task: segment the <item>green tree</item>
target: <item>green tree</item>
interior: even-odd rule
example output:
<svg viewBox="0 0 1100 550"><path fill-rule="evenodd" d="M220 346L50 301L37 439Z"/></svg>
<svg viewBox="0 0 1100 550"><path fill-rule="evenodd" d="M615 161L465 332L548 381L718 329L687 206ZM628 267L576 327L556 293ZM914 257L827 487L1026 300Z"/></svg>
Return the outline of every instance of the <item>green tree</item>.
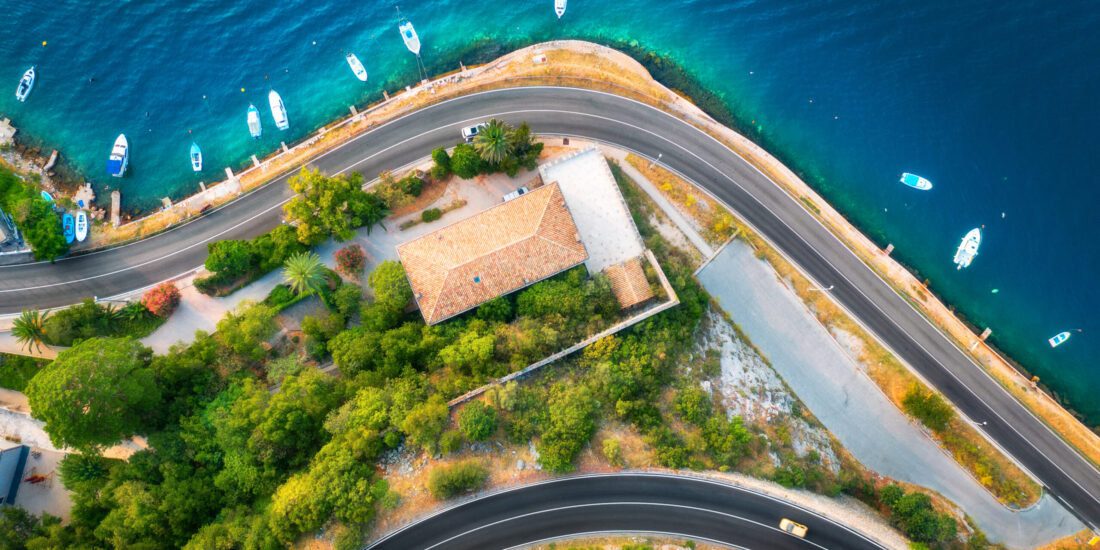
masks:
<svg viewBox="0 0 1100 550"><path fill-rule="evenodd" d="M691 423L698 426L703 426L711 416L712 412L712 404L710 396L700 388L693 386L678 391L675 404L677 412L686 420Z"/></svg>
<svg viewBox="0 0 1100 550"><path fill-rule="evenodd" d="M218 322L214 338L219 347L220 366L230 371L252 366L266 357L267 351L264 345L275 331L274 317L276 313L274 309L261 303L257 304L245 301L238 305L237 309Z"/></svg>
<svg viewBox="0 0 1100 550"><path fill-rule="evenodd" d="M473 145L463 143L456 146L451 157L451 168L453 173L459 177L465 179L470 179L475 177L482 172L483 168L484 162L478 152Z"/></svg>
<svg viewBox="0 0 1100 550"><path fill-rule="evenodd" d="M476 460L468 460L451 465L437 466L429 473L428 488L433 497L441 500L450 498L454 496L476 490L482 487L488 478L489 472L487 468Z"/></svg>
<svg viewBox="0 0 1100 550"><path fill-rule="evenodd" d="M497 165L512 154L512 145L509 139L509 128L500 120L492 119L480 130L474 140L474 147L484 161L493 165Z"/></svg>
<svg viewBox="0 0 1100 550"><path fill-rule="evenodd" d="M390 260L381 262L371 273L368 280L374 295L375 303L400 311L412 300L413 294L404 269L400 263Z"/></svg>
<svg viewBox="0 0 1100 550"><path fill-rule="evenodd" d="M23 237L31 247L36 260L45 260L52 261L68 252L69 246L65 239L61 222L54 210L52 204L39 197L35 197L23 203L16 210L15 218L17 223L22 230Z"/></svg>
<svg viewBox="0 0 1100 550"><path fill-rule="evenodd" d="M540 465L552 472L567 472L573 469L573 460L594 433L596 426L595 422L598 403L587 387L580 385L559 385L552 389L549 401L549 423L537 446Z"/></svg>
<svg viewBox="0 0 1100 550"><path fill-rule="evenodd" d="M330 236L342 241L350 239L356 228L366 226L369 232L371 227L381 222L389 214L383 199L362 190L362 175L357 173L328 177L319 171L303 168L301 172L289 180L290 187L297 195L284 206L288 221L297 226L297 235L300 242L310 245L319 244Z"/></svg>
<svg viewBox="0 0 1100 550"><path fill-rule="evenodd" d="M255 269L256 260L253 254L252 247L248 241L238 240L224 240L208 243L208 255L205 261L205 268L209 271L229 279L240 277Z"/></svg>
<svg viewBox="0 0 1100 550"><path fill-rule="evenodd" d="M458 415L458 424L464 435L471 441L482 441L487 439L497 430L498 417L496 409L480 401L473 401L462 408Z"/></svg>
<svg viewBox="0 0 1100 550"><path fill-rule="evenodd" d="M43 536L51 526L59 524L58 518L47 515L40 518L31 514L22 508L8 505L10 506L0 506L0 550L22 550L28 548L27 544L32 538Z"/></svg>
<svg viewBox="0 0 1100 550"><path fill-rule="evenodd" d="M49 312L41 313L37 310L23 310L19 317L14 320L11 333L23 347L29 351L32 347L41 352L41 346L44 342L46 336L44 328L44 324L49 315Z"/></svg>
<svg viewBox="0 0 1100 550"><path fill-rule="evenodd" d="M44 421L53 445L86 448L112 444L139 431L161 404L161 394L149 365L152 351L131 338L92 338L60 353L56 360L44 367L28 385L26 392L35 417Z"/></svg>
<svg viewBox="0 0 1100 550"><path fill-rule="evenodd" d="M439 439L449 419L449 410L445 401L438 395L433 395L426 401L412 408L404 418L401 424L401 429L406 435L410 442L419 446L427 452L433 453L437 451Z"/></svg>
<svg viewBox="0 0 1100 550"><path fill-rule="evenodd" d="M451 158L444 147L438 147L432 151L431 156L433 161L433 165L431 169L431 177L437 181L440 181L448 177L451 173Z"/></svg>
<svg viewBox="0 0 1100 550"><path fill-rule="evenodd" d="M312 294L318 292L325 283L327 271L319 256L311 251L293 255L286 260L283 272L284 280L297 295Z"/></svg>

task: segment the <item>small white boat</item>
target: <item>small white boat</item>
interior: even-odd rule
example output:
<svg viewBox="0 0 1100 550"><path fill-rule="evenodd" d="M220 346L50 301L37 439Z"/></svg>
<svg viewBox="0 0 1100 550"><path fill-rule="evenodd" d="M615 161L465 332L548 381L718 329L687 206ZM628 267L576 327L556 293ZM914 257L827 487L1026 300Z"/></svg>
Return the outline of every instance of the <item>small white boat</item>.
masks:
<svg viewBox="0 0 1100 550"><path fill-rule="evenodd" d="M257 139L261 137L262 133L262 126L258 109L252 104L250 104L247 116L247 121L250 134L253 138Z"/></svg>
<svg viewBox="0 0 1100 550"><path fill-rule="evenodd" d="M368 74L362 63L354 53L348 52L346 55L346 59L348 64L357 78L361 81L366 82L368 78Z"/></svg>
<svg viewBox="0 0 1100 550"><path fill-rule="evenodd" d="M18 85L15 94L16 99L21 102L24 102L33 88L36 77L35 67L33 66L25 72Z"/></svg>
<svg viewBox="0 0 1100 550"><path fill-rule="evenodd" d="M1048 341L1051 347L1054 348L1060 345L1065 342L1070 338L1071 334L1069 331L1064 331L1048 339Z"/></svg>
<svg viewBox="0 0 1100 550"><path fill-rule="evenodd" d="M981 243L981 233L979 227L969 231L962 240L956 252L953 260L956 265L958 270L969 266L978 253L978 250Z"/></svg>
<svg viewBox="0 0 1100 550"><path fill-rule="evenodd" d="M129 151L128 142L124 134L120 134L116 139L107 162L107 172L114 177L123 177L128 166Z"/></svg>
<svg viewBox="0 0 1100 550"><path fill-rule="evenodd" d="M932 184L929 180L917 175L909 173L903 173L899 181L904 184L913 188L924 191L930 190L932 188Z"/></svg>
<svg viewBox="0 0 1100 550"><path fill-rule="evenodd" d="M203 167L203 159L201 150L197 144L198 143L192 142L190 149L190 160L194 172L201 172Z"/></svg>
<svg viewBox="0 0 1100 550"><path fill-rule="evenodd" d="M280 130L287 130L289 127L289 122L286 109L281 97L276 91L272 90L269 93L269 102L271 110L276 126Z"/></svg>
<svg viewBox="0 0 1100 550"><path fill-rule="evenodd" d="M413 53L418 56L420 55L421 45L418 35L412 23L406 20L399 27L402 37L407 48Z"/></svg>
<svg viewBox="0 0 1100 550"><path fill-rule="evenodd" d="M554 9L556 14L559 19L565 14L567 7L567 0L554 0Z"/></svg>
<svg viewBox="0 0 1100 550"><path fill-rule="evenodd" d="M80 210L75 217L75 240L82 243L86 238L88 233L88 217L86 211Z"/></svg>

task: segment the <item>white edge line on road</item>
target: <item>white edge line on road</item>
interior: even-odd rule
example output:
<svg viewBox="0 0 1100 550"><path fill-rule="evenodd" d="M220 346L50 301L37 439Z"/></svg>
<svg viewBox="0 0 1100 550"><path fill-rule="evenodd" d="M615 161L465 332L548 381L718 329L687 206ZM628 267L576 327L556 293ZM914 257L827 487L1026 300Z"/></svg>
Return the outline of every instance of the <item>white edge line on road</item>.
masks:
<svg viewBox="0 0 1100 550"><path fill-rule="evenodd" d="M620 124L651 135L670 144L671 146L682 150L689 155L695 158L726 178L732 183L740 188L763 208L769 212L773 217L790 230L792 234L800 240L810 249L817 250L809 243L795 230L750 191L724 172L686 148L656 133L632 124L597 115L567 111L553 110L529 110L529 112L560 112L564 114L571 114L599 119ZM943 364L919 342L914 337L910 340L915 344L934 362L987 408L1009 428L1041 456L1045 458L1051 466L1055 468L1093 500L1100 504L1100 498L1096 497L1038 448L1001 415L953 372ZM1030 415L1050 432L1076 457L1084 464L1100 475L1099 471L1073 448L1047 426L1010 394L983 369L972 361L969 356L959 350L971 365L984 374L1015 404ZM835 266L823 255L819 251L818 256L844 279L854 290L860 294L896 328L903 333L907 333L894 319L879 307L877 303L864 293L860 287L847 278L842 271ZM668 117L675 121L685 125L710 139L732 153L774 185L779 185L757 169L749 162L718 140L686 122L660 110L640 102L636 102ZM868 266L845 244L831 231L822 224L817 218L810 216L813 221L823 228L823 230L840 244L842 248L852 254L860 265L864 267L884 284L894 296L898 296L896 291ZM905 304L930 326L938 335L946 340L958 351L958 347L937 328L907 302L902 300ZM879 337L879 341L900 359L900 355L896 353ZM858 318L839 302L835 300L852 318ZM775 249L779 250L770 239L766 239ZM873 334L877 333L865 325L862 325ZM1035 477L1027 468L1023 468L1030 476ZM737 212L731 206L725 205L731 210ZM757 231L759 235L764 236L763 232ZM793 266L800 264L792 261ZM628 98L621 98L630 101L635 101ZM1089 522L1084 522L1095 529ZM790 262L792 260L784 254ZM917 371L910 366L910 370ZM789 194L784 193L789 199ZM805 211L800 205L800 210ZM799 269L806 275L803 269ZM808 278L815 280L812 276Z"/></svg>
<svg viewBox="0 0 1100 550"><path fill-rule="evenodd" d="M431 550L446 544L454 540L468 535L475 532L502 524L535 516L566 510L610 506L647 506L690 510L723 516L755 525L779 533L786 537L792 536L777 527L762 523L736 515L706 508L675 504L628 501L605 502L571 505L549 508L510 517L470 529L427 547L423 550ZM791 538L823 550L829 550L824 547L810 540L799 538Z"/></svg>
<svg viewBox="0 0 1100 550"><path fill-rule="evenodd" d="M779 187L774 181L722 142L691 124L662 110L632 99L609 93L579 88L543 86L534 86L530 87L508 88L498 90L490 90L453 98L437 103L390 121L353 138L344 144L320 155L306 163L312 163L361 139L378 130L402 120L402 119L415 113L422 113L454 101L480 95L513 92L517 90L544 89L571 90L608 96L645 107L691 129L715 142L721 147L729 151L748 166L760 173L766 180ZM486 116L502 116L508 114L516 114L526 112L558 112L566 114L572 114L600 119L621 124L649 134L668 143L672 146L681 150L708 166L740 188L788 229L809 248L814 249L804 238L751 192L721 170L684 147L656 133L634 125L606 117L585 113L548 109L529 109L504 113L488 114L474 118L482 118ZM915 339L910 339L937 364L972 395L985 406L1034 450L1091 498L1099 504L1100 499L1093 495L1074 478L1063 470L1017 430L971 388L958 378L950 369L945 366L920 343ZM1053 435L1084 464L1100 475L1099 470L1084 458L1062 438L1024 406L983 369L972 361L969 356L959 350L969 363L980 371L1008 396L1010 400L1033 418ZM904 333L906 332L868 296L855 284L844 275L842 271L835 266L823 255L818 253L819 257L832 268L886 318L900 331ZM894 295L898 295L896 291L875 272L830 230L823 225L816 217L810 216L823 230L839 243L843 249L852 254L861 265L886 285ZM67 282L20 289L0 290L0 293L46 288L84 281L111 275L158 261L158 259L148 261L141 264L112 272ZM275 205L252 217L200 242L191 245L164 256L160 259L166 258L193 247L207 242L220 235L232 230L253 219L290 200L289 198ZM463 122L456 122L430 130L409 138L382 150L353 164L352 167L393 148L424 135ZM930 326L938 335L942 337L958 350L958 346L933 325L910 304L906 301L901 300ZM265 187L283 178L286 174L275 178L260 188ZM160 235L170 233L171 229L149 238L155 238ZM106 249L101 251L94 252L89 255L107 251L112 249ZM141 241L136 241L117 248L131 245ZM32 265L34 264L15 264L19 266ZM231 201L222 207L227 206L235 201ZM188 224L183 224L173 229L181 227ZM785 192L784 193L789 199L790 195ZM757 231L762 237L764 233ZM805 208L800 207L804 213ZM791 263L798 265L796 261ZM6 266L0 266L1 269Z"/></svg>
<svg viewBox="0 0 1100 550"><path fill-rule="evenodd" d="M433 518L466 505L500 495L520 491L547 484L567 482L576 480L617 477L655 477L687 482L705 483L737 492L748 493L798 510L832 524L876 546L883 547L884 545L867 535L824 514L805 507L798 503L753 489L713 479L672 473L635 471L625 471L616 473L600 473L573 475L543 480L519 486L507 487L478 495L468 500L449 505L390 532L367 546L367 548L372 548L401 533Z"/></svg>
<svg viewBox="0 0 1100 550"><path fill-rule="evenodd" d="M746 547L705 537L677 532L647 530L641 531L606 530L592 531L579 532L559 537L553 537L525 542L515 546L509 547L503 550L519 550L533 546L560 541L574 540L584 537L605 536L649 536L690 539L706 542L725 547L729 547L741 550L751 550Z"/></svg>

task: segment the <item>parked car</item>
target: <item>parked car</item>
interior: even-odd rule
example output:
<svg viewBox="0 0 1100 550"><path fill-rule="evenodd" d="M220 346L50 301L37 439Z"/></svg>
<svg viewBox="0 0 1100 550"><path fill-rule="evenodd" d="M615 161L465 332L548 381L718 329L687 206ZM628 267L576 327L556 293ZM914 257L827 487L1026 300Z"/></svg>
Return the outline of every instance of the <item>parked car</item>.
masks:
<svg viewBox="0 0 1100 550"><path fill-rule="evenodd" d="M519 197L529 192L529 187L523 186L503 196L503 203Z"/></svg>
<svg viewBox="0 0 1100 550"><path fill-rule="evenodd" d="M473 126L462 128L461 133L463 139L467 142L471 142L475 138L482 128L486 127L488 123L480 123Z"/></svg>
<svg viewBox="0 0 1100 550"><path fill-rule="evenodd" d="M790 534L799 538L804 538L809 530L806 526L786 518L782 518L780 524L780 529Z"/></svg>

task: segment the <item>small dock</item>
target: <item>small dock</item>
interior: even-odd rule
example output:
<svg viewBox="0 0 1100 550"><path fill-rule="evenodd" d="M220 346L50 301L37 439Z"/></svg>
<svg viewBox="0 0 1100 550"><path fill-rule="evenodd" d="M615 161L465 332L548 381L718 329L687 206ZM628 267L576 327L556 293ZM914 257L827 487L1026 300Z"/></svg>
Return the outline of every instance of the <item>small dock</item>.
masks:
<svg viewBox="0 0 1100 550"><path fill-rule="evenodd" d="M119 190L115 190L111 192L111 222L114 227L118 227L120 224L120 214L121 194Z"/></svg>

